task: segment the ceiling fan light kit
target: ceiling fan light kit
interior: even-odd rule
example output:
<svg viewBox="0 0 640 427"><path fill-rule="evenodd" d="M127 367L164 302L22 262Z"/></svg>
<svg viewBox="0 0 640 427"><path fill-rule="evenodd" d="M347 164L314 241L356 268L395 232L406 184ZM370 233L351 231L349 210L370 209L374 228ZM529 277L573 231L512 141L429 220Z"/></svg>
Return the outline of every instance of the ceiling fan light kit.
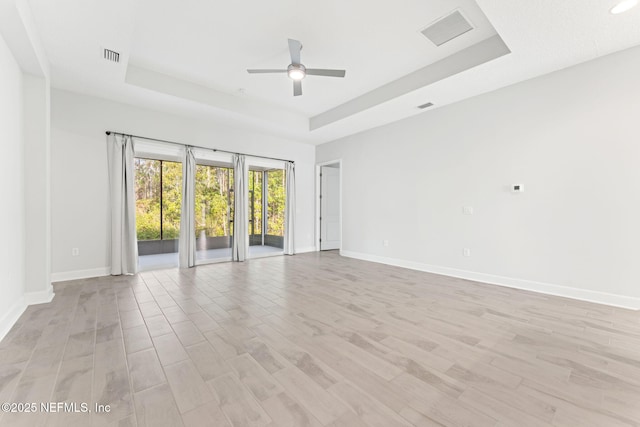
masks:
<svg viewBox="0 0 640 427"><path fill-rule="evenodd" d="M282 73L287 73L288 77L293 80L294 90L294 96L298 96L302 95L302 90L301 81L308 75L331 77L336 77L343 78L346 74L346 70L318 69L308 69L301 63L300 56L300 52L302 48L302 44L298 40L288 39L289 50L291 59L291 64L289 64L286 70L278 69L248 69L247 72L251 74Z"/></svg>
<svg viewBox="0 0 640 427"><path fill-rule="evenodd" d="M288 75L292 80L297 81L304 79L306 75L306 69L303 65L299 64L290 64L288 67L287 71Z"/></svg>

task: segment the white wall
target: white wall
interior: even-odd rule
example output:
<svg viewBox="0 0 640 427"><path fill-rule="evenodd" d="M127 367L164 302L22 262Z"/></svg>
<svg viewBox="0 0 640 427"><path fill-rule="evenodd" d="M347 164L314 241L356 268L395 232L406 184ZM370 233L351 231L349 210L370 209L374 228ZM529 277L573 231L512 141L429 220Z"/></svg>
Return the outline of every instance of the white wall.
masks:
<svg viewBox="0 0 640 427"><path fill-rule="evenodd" d="M23 128L23 115L22 72L5 42L4 38L0 35L0 95L0 127L2 134L0 141L2 153L0 157L0 199L2 206L0 210L0 234L4 243L0 246L0 340L24 309L24 281L25 253L24 240L25 234L24 221L23 174L24 168L23 157L24 153L22 140Z"/></svg>
<svg viewBox="0 0 640 427"><path fill-rule="evenodd" d="M25 122L24 127L25 180L24 184L26 236L25 243L28 250L28 267L25 273L26 291L29 295L29 299L45 300L53 297L50 276L51 267L50 190L50 90L48 78L24 74L23 79L24 109Z"/></svg>
<svg viewBox="0 0 640 427"><path fill-rule="evenodd" d="M343 249L345 255L607 303L640 308L640 143L640 47L621 52L372 130L317 147L316 162L343 158ZM523 194L512 194L507 187L518 182L526 187ZM474 215L463 215L462 206L473 206ZM471 257L463 257L463 248L471 248ZM383 247L382 240L389 240L389 247Z"/></svg>
<svg viewBox="0 0 640 427"><path fill-rule="evenodd" d="M313 192L315 147L278 138L234 128L214 122L206 122L135 107L106 100L59 90L52 90L51 107L52 173L52 270L54 280L74 277L107 274L110 263L109 248L108 180L105 131L110 130L221 149L294 160L296 164L297 195L296 250L311 250L314 245L314 199ZM77 247L81 251L78 257L71 257L71 249Z"/></svg>
<svg viewBox="0 0 640 427"><path fill-rule="evenodd" d="M4 239L0 251L0 340L4 336L28 305L50 302L54 295L49 278L50 241L49 218L49 67L26 0L0 1L0 131L2 135L2 155L0 159L0 179L3 184L0 190L0 235Z"/></svg>

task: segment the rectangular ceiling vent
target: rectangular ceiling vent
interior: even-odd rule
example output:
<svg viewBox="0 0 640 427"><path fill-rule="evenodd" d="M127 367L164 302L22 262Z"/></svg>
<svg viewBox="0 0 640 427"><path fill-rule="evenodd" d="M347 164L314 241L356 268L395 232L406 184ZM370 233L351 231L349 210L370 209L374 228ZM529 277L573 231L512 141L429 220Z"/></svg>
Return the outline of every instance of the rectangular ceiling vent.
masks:
<svg viewBox="0 0 640 427"><path fill-rule="evenodd" d="M425 109L430 107L434 105L432 102L428 102L424 104L418 106L417 108L421 109Z"/></svg>
<svg viewBox="0 0 640 427"><path fill-rule="evenodd" d="M436 21L425 29L420 32L438 47L452 40L473 29L473 27L469 21L464 17L460 11L456 10L450 14Z"/></svg>
<svg viewBox="0 0 640 427"><path fill-rule="evenodd" d="M104 50L103 48L103 58L108 61L119 63L120 55L118 52L110 50L105 48Z"/></svg>

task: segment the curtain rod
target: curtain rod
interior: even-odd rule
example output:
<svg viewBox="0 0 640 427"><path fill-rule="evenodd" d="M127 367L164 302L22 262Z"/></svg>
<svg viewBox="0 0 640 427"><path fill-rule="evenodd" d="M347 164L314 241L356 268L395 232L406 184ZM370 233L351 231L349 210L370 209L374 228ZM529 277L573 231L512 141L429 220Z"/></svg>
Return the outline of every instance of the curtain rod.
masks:
<svg viewBox="0 0 640 427"><path fill-rule="evenodd" d="M127 136L134 138L144 139L154 141L176 145L193 147L198 148L209 150L216 152L220 152L232 154L243 155L247 156L287 162L292 163L296 163L292 160L289 160L271 157L265 156L255 155L236 152L224 150L201 146L179 143L177 142L141 136L111 131L106 131L106 135L110 135L112 133L116 135Z"/></svg>

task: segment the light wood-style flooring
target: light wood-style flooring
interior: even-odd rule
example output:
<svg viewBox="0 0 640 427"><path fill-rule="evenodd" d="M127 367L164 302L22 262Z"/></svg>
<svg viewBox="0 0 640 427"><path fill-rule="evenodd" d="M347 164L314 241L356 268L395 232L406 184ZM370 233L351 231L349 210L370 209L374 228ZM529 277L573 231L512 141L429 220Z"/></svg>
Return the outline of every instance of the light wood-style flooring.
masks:
<svg viewBox="0 0 640 427"><path fill-rule="evenodd" d="M56 284L56 298L49 304L29 307L0 346L0 403L69 402L110 405L109 413L0 413L1 426L347 426L599 426L640 426L640 313L631 311L343 258L334 253L315 253L204 266L191 269L147 272L131 277L109 277Z"/></svg>

